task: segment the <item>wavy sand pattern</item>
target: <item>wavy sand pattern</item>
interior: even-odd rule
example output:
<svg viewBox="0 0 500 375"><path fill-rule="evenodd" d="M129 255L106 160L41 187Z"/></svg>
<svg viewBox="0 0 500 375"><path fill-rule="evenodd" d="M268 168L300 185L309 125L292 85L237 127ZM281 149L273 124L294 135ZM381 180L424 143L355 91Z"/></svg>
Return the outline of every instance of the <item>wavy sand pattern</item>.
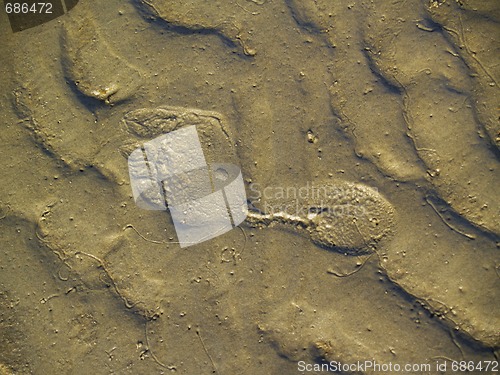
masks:
<svg viewBox="0 0 500 375"><path fill-rule="evenodd" d="M500 11L495 1L475 1L333 2L324 0L242 1L228 2L142 0L94 2L82 1L67 14L46 24L14 34L1 23L6 38L1 83L6 88L0 102L4 125L0 227L3 240L0 310L0 373L102 373L265 374L296 374L298 361L317 363L324 361L398 363L433 363L448 360L484 361L499 360L500 226L498 88L498 34ZM181 250L169 212L142 210L133 203L126 157L148 140L188 125L196 125L208 163L231 163L242 167L251 212L244 224L224 236ZM352 373L373 374L373 369Z"/></svg>

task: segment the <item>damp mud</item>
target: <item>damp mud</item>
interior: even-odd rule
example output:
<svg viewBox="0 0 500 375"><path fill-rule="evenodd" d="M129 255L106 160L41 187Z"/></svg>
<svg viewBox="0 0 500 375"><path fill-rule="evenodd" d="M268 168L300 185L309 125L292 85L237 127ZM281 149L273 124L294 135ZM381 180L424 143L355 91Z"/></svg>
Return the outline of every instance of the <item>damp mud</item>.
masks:
<svg viewBox="0 0 500 375"><path fill-rule="evenodd" d="M81 0L68 13L42 25L13 33L5 13L1 13L0 96L2 173L0 203L0 374L295 374L324 372L304 370L302 364L375 362L381 364L426 364L415 374L451 373L452 363L497 364L500 348L500 130L498 110L500 8L497 1L414 0L391 2L304 0L176 1L138 0L94 2ZM142 173L132 153L145 154L145 144L165 134L195 126L208 165L240 167L249 207L246 221L226 233L186 248L180 247L176 224L167 208L169 203L160 184L135 198L130 176ZM377 374L373 368L335 371L341 374ZM219 182L229 178L226 169L213 170ZM152 172L144 172L139 182L146 184ZM438 370L437 364L447 364L447 371Z"/></svg>

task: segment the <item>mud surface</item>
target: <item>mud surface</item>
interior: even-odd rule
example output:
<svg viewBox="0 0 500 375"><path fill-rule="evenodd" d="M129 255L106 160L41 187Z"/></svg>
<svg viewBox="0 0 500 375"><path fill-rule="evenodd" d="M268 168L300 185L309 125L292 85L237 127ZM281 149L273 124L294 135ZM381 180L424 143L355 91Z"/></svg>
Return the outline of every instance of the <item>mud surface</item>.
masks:
<svg viewBox="0 0 500 375"><path fill-rule="evenodd" d="M321 372L300 370L299 363L375 361L380 364L430 364L432 369L413 372L437 374L436 363L459 361L497 361L500 348L500 179L499 66L500 8L497 1L410 0L399 2L300 0L179 1L141 0L80 1L69 13L42 25L13 34L5 13L1 13L0 102L2 155L0 189L0 374L292 374ZM128 165L128 155L154 137L195 124L208 163L230 163L241 167L250 211L245 222L230 232L197 245L181 249L169 211L143 209L162 200L158 191L144 192L139 204L133 198ZM376 374L373 368L339 373Z"/></svg>

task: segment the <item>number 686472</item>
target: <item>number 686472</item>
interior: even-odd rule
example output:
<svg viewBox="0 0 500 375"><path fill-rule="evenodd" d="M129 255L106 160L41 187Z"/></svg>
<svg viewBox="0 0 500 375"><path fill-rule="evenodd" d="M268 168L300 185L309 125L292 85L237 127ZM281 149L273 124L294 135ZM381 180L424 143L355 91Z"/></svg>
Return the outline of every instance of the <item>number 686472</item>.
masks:
<svg viewBox="0 0 500 375"><path fill-rule="evenodd" d="M5 3L5 9L7 14L28 14L30 13L39 14L43 13L48 14L52 14L52 3L42 3L44 2L30 4L26 3L19 3L16 2L12 3Z"/></svg>

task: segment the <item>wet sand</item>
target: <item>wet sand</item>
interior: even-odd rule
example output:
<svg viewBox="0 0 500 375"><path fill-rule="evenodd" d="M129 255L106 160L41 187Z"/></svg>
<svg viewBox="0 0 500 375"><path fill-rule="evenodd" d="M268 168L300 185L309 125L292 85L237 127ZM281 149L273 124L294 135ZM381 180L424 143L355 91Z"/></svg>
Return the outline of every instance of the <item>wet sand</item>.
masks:
<svg viewBox="0 0 500 375"><path fill-rule="evenodd" d="M498 66L500 10L494 1L453 1L357 2L244 0L228 2L138 0L95 2L82 0L69 13L42 25L13 34L3 12L0 27L3 36L0 55L2 171L0 205L1 257L0 300L0 374L165 374L283 374L324 373L301 369L299 364L351 363L373 361L382 364L431 364L432 369L414 373L438 373L435 363L446 363L450 374L452 361L498 361L500 342L499 286L500 278L499 70ZM197 125L208 161L232 163L241 167L250 209L247 220L234 230L195 246L180 248L170 212L144 210L134 202L126 160L132 151L154 137L190 125ZM373 369L338 373L375 374Z"/></svg>

